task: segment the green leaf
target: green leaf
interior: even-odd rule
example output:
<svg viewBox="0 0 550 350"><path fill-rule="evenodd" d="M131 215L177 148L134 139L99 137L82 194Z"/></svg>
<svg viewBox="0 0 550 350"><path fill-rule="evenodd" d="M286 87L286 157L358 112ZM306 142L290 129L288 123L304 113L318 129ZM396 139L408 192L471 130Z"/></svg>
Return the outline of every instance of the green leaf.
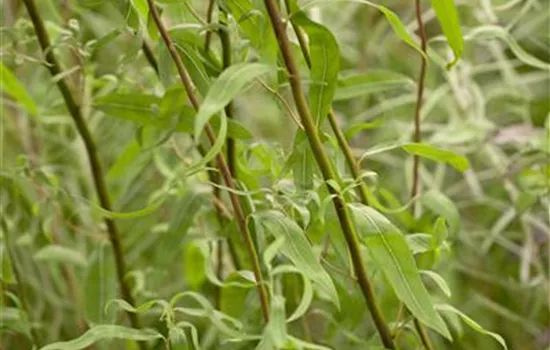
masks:
<svg viewBox="0 0 550 350"><path fill-rule="evenodd" d="M416 85L414 81L405 75L395 72L384 70L372 70L367 73L357 73L344 75L338 79L334 100L336 101L347 100L374 93L386 91L390 90L405 89L412 91Z"/></svg>
<svg viewBox="0 0 550 350"><path fill-rule="evenodd" d="M102 111L109 116L124 120L130 121L138 125L145 126L152 126L161 129L167 129L179 132L189 133L193 131L193 127L195 122L196 114L192 107L186 104L187 98L183 88L178 87L167 89L162 99L153 95L134 93L125 94L117 93L110 94L96 99L94 105L95 108ZM248 139L252 138L252 134L240 123L235 120L231 119L227 121L227 132L229 136L240 139ZM212 125L215 129L220 127L220 121L216 119L212 121Z"/></svg>
<svg viewBox="0 0 550 350"><path fill-rule="evenodd" d="M265 231L277 238L281 236L285 237L282 253L291 260L293 264L319 287L338 308L339 306L339 301L336 289L329 275L324 269L316 257L310 244L306 238L304 232L295 222L291 220L282 213L274 210L254 214L254 216L265 229Z"/></svg>
<svg viewBox="0 0 550 350"><path fill-rule="evenodd" d="M298 25L307 33L309 41L309 51L311 62L310 74L309 103L311 112L318 126L322 125L323 121L330 110L335 91L338 74L340 67L340 60L338 44L333 34L324 26L309 19L305 13L301 11L293 14L292 21Z"/></svg>
<svg viewBox="0 0 550 350"><path fill-rule="evenodd" d="M299 274L302 278L304 284L303 287L303 293L300 301L294 312L287 318L286 322L289 323L294 321L298 319L304 315L307 311L313 299L313 288L310 279L303 273L294 266L286 265L279 265L271 271L271 276L284 273L294 273ZM282 244L285 240L279 241L279 237L270 247L273 247L273 244ZM280 238L284 238L282 235Z"/></svg>
<svg viewBox="0 0 550 350"><path fill-rule="evenodd" d="M435 213L443 217L446 221L449 227L449 232L452 236L456 236L459 232L461 228L460 215L456 206L450 199L440 192L436 190L431 190L422 195L421 199L421 203L426 207Z"/></svg>
<svg viewBox="0 0 550 350"><path fill-rule="evenodd" d="M381 5L365 0L334 0L330 1L324 1L319 4L323 5L334 4L340 2L351 2L358 3L373 7L379 10L383 14L395 33L407 44L417 51L423 56L427 58L426 54L422 50L408 32L405 26L396 14L389 9ZM319 5L318 1L312 1L307 5ZM303 6L302 9L304 9L308 6Z"/></svg>
<svg viewBox="0 0 550 350"><path fill-rule="evenodd" d="M403 145L404 150L411 154L416 155L436 161L446 163L452 166L459 171L463 172L463 171L467 170L470 166L469 162L467 158L461 155L451 151L444 149L438 148L434 146L424 143L412 143Z"/></svg>
<svg viewBox="0 0 550 350"><path fill-rule="evenodd" d="M375 263L383 272L398 297L407 307L416 318L445 337L451 339L450 333L440 316L436 313L427 291L421 280L414 258L401 231L384 216L372 208L359 204L349 204L355 220L360 235Z"/></svg>
<svg viewBox="0 0 550 350"><path fill-rule="evenodd" d="M279 295L275 295L272 299L271 304L270 316L269 321L264 331L264 337L269 338L269 343L273 344L277 349L281 348L285 345L287 338L287 332L285 318L285 298Z"/></svg>
<svg viewBox="0 0 550 350"><path fill-rule="evenodd" d="M95 343L100 340L107 339L121 339L139 341L150 341L164 337L156 331L148 329L136 329L115 325L99 325L91 328L78 338L70 341L53 343L40 348L40 350L78 350L83 349Z"/></svg>
<svg viewBox="0 0 550 350"><path fill-rule="evenodd" d="M58 245L50 245L45 247L44 247L34 254L33 258L38 261L53 262L63 263L75 265L83 267L87 267L87 261L85 257L81 252L65 247Z"/></svg>
<svg viewBox="0 0 550 350"><path fill-rule="evenodd" d="M298 130L295 137L293 149L287 164L292 166L293 176L297 189L301 191L305 191L313 189L314 181L314 175L316 168L316 163L311 149L307 140L306 134L302 130Z"/></svg>
<svg viewBox="0 0 550 350"><path fill-rule="evenodd" d="M464 41L461 29L458 15L455 3L455 0L431 0L432 6L435 12L436 16L449 43L454 53L454 58L451 62L447 64L447 69L449 69L457 63L463 52Z"/></svg>
<svg viewBox="0 0 550 350"><path fill-rule="evenodd" d="M519 60L527 65L544 70L549 71L550 69L550 62L546 62L541 60L535 56L532 55L520 46L516 39L503 27L491 25L481 26L471 29L465 37L466 40L477 39L482 39L486 38L491 40L498 38L504 41L508 45L510 49Z"/></svg>
<svg viewBox="0 0 550 350"><path fill-rule="evenodd" d="M27 92L23 85L19 82L16 76L0 61L0 90L9 95L21 104L27 112L32 115L38 115L39 113L38 109L34 101L31 97Z"/></svg>
<svg viewBox="0 0 550 350"><path fill-rule="evenodd" d="M450 298L451 296L451 291L448 285L441 275L433 271L427 270L420 270L419 272L423 275L429 277L443 292L446 296Z"/></svg>
<svg viewBox="0 0 550 350"><path fill-rule="evenodd" d="M447 304L437 304L436 307L437 310L440 311L452 313L458 315L463 321L465 323L474 330L482 334L490 336L496 340L504 349L508 350L505 340L499 334L485 330L484 328L472 319L462 312L451 305Z"/></svg>
<svg viewBox="0 0 550 350"><path fill-rule="evenodd" d="M211 86L205 98L200 107L195 120L194 136L198 141L201 132L212 116L220 111L232 100L238 95L248 89L255 78L272 71L272 67L268 65L257 63L244 63L234 65L223 72L214 82Z"/></svg>
<svg viewBox="0 0 550 350"><path fill-rule="evenodd" d="M278 48L276 39L269 19L263 8L259 10L257 5L248 0L228 0L224 2L228 8L246 37L249 39L252 46L262 58L262 62L275 65L277 61Z"/></svg>
<svg viewBox="0 0 550 350"><path fill-rule="evenodd" d="M184 251L184 272L185 279L191 288L191 289L195 290L199 289L206 279L204 268L205 258L202 253L200 248L192 242L187 244Z"/></svg>
<svg viewBox="0 0 550 350"><path fill-rule="evenodd" d="M0 281L7 284L12 284L17 282L13 269L10 257L3 241L0 245Z"/></svg>

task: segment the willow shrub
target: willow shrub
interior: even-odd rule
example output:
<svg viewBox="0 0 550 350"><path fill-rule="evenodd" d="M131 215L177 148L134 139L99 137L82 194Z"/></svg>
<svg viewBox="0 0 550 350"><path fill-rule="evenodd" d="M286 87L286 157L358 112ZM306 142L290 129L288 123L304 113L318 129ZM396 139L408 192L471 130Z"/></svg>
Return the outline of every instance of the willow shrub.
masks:
<svg viewBox="0 0 550 350"><path fill-rule="evenodd" d="M336 1L258 0L97 0L67 1L5 0L3 4L0 80L2 96L1 340L5 349L446 349L541 349L549 346L549 224L547 219L549 166L549 81L548 2L538 1L390 1L383 4L361 0Z"/></svg>

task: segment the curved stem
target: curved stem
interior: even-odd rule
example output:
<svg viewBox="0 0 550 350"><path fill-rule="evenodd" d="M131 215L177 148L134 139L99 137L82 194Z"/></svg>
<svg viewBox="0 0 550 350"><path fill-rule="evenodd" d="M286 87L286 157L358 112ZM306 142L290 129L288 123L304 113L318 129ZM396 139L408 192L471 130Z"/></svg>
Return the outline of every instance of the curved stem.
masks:
<svg viewBox="0 0 550 350"><path fill-rule="evenodd" d="M331 107L327 116L330 125L336 137L338 145L343 153L350 172L355 180L359 180L356 191L363 204L368 205L368 189L365 184L360 178L360 168L355 158L342 130L337 123L333 109ZM311 70L311 60L305 36L302 30L291 20L291 24L298 40L301 51L307 65ZM289 0L285 0L285 4L287 11L290 9L290 5Z"/></svg>
<svg viewBox="0 0 550 350"><path fill-rule="evenodd" d="M264 0L287 71L289 81L296 106L316 161L326 182L330 180L340 182L338 177L324 149L306 100L301 84L299 71L291 50L291 46L287 36L285 27L282 22L277 4L272 0ZM361 254L357 236L348 208L339 191L327 184L328 191L333 195L333 203L350 252L356 276L368 307L383 343L386 348L396 349L389 329L376 303L373 288L368 278Z"/></svg>
<svg viewBox="0 0 550 350"><path fill-rule="evenodd" d="M232 191L228 191L237 224L242 234L248 254L251 260L254 275L257 283L257 287L264 319L266 323L269 319L269 309L267 293L260 266L260 261L253 242L252 236L247 226L245 216L238 196ZM192 82L186 69L182 61L175 48L154 4L154 0L147 0L153 18L176 66L180 79L186 90L190 102L195 110L199 109L200 103ZM235 188L235 184L228 166L225 159L222 154L217 154L216 159L217 163L227 187L233 191ZM216 137L210 123L205 126L206 134L211 144L215 143Z"/></svg>
<svg viewBox="0 0 550 350"><path fill-rule="evenodd" d="M208 24L212 23L213 12L214 8L214 0L209 0L207 8L207 11L206 20ZM211 42L212 33L211 29L206 32L205 39L205 46L204 48L206 52L209 51Z"/></svg>
<svg viewBox="0 0 550 350"><path fill-rule="evenodd" d="M98 199L102 208L108 211L112 211L112 208L106 185L102 167L94 140L79 107L75 101L73 96L69 88L64 79L58 79L57 85L62 95L67 108L84 143L89 161L93 180ZM114 220L108 218L104 218L115 259L116 269L118 281L122 296L128 303L135 306L135 303L129 287L124 279L127 272L118 228ZM48 35L37 8L33 0L23 0L32 22L41 48L45 56L48 69L52 76L58 76L62 71L58 62L53 52ZM127 315L133 328L140 328L140 321L135 313L128 312ZM140 342L140 347L145 348L144 344Z"/></svg>
<svg viewBox="0 0 550 350"><path fill-rule="evenodd" d="M422 15L420 0L414 0L415 4L415 11L420 40L421 49L425 55L421 55L421 62L418 83L417 95L416 100L414 116L414 134L413 138L414 142L421 142L421 123L420 116L422 105L426 72L427 60L426 61L427 53L427 40ZM419 156L414 155L413 160L413 170L411 194L410 195L411 199L416 197L419 192L419 169L420 161ZM414 325L426 350L432 350L433 348L427 331L423 325L415 317L414 321ZM412 212L414 216L416 209L416 201L413 201L412 208Z"/></svg>
<svg viewBox="0 0 550 350"><path fill-rule="evenodd" d="M421 54L421 63L418 81L418 85L414 117L414 134L413 138L414 142L421 142L420 118L423 96L427 62L425 57ZM421 49L426 55L426 35L421 13L420 0L415 0L415 6L416 18L418 25ZM419 189L419 158L416 154L413 158L413 170L411 194L411 199L417 196ZM413 201L413 214L415 205Z"/></svg>
<svg viewBox="0 0 550 350"><path fill-rule="evenodd" d="M157 75L159 75L159 70L157 61L151 48L144 38L143 37L142 48L142 49L147 60Z"/></svg>
<svg viewBox="0 0 550 350"><path fill-rule="evenodd" d="M218 31L221 43L222 51L222 59L223 69L227 69L232 63L232 47L226 20L227 14L220 9L221 14L220 17L220 23L223 26ZM231 137L226 137L227 156L227 160L229 168L235 180L237 179L236 158L236 149L235 140ZM233 119L234 115L233 103L231 101L225 108L225 112L228 118Z"/></svg>

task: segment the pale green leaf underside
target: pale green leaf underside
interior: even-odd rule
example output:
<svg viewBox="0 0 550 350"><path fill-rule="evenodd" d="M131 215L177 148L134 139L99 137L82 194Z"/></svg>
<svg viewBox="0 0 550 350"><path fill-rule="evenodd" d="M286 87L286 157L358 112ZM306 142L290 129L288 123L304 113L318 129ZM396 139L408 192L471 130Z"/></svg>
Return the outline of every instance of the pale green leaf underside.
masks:
<svg viewBox="0 0 550 350"><path fill-rule="evenodd" d="M32 115L37 115L39 112L37 107L34 101L23 86L18 80L16 76L0 61L0 90L9 95L21 104L28 113Z"/></svg>
<svg viewBox="0 0 550 350"><path fill-rule="evenodd" d="M431 0L432 6L446 38L454 54L454 58L447 66L447 70L456 64L463 52L464 41L460 25L459 17L456 9L455 0Z"/></svg>
<svg viewBox="0 0 550 350"><path fill-rule="evenodd" d="M415 317L450 340L450 334L445 324L434 308L428 292L422 282L414 259L403 234L384 216L372 208L359 204L349 204L361 238L377 266L381 269L398 297L407 307Z"/></svg>
<svg viewBox="0 0 550 350"><path fill-rule="evenodd" d="M281 250L294 264L297 268L301 271L319 287L330 299L339 308L339 298L335 287L329 275L324 269L316 257L302 229L293 221L280 212L272 210L255 215L267 232L275 237L284 236L285 240Z"/></svg>
<svg viewBox="0 0 550 350"><path fill-rule="evenodd" d="M499 334L485 330L484 328L472 319L462 312L451 305L447 304L436 304L436 309L441 312L449 312L453 313L457 315L470 327L477 332L490 336L496 340L503 348L507 350L508 348L504 339Z"/></svg>
<svg viewBox="0 0 550 350"><path fill-rule="evenodd" d="M90 328L88 331L78 338L67 342L59 342L47 345L41 348L40 350L78 350L83 349L103 339L121 339L139 341L149 341L162 338L161 334L155 331L147 329L136 329L115 325L100 325Z"/></svg>
<svg viewBox="0 0 550 350"><path fill-rule="evenodd" d="M247 90L257 77L273 71L273 67L269 65L257 63L240 63L232 66L226 70L213 82L208 91L204 100L201 104L200 108L196 116L194 131L194 137L198 140L201 132L212 116L220 111L232 100L238 95Z"/></svg>

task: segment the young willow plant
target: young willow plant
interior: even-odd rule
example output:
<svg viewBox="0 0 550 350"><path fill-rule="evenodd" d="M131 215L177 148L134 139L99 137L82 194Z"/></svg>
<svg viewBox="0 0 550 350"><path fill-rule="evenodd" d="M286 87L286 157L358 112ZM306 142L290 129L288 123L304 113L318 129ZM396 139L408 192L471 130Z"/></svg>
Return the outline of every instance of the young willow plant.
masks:
<svg viewBox="0 0 550 350"><path fill-rule="evenodd" d="M19 15L15 1L7 0L6 31L13 40L0 44L7 57L0 65L0 87L7 117L2 119L8 167L2 169L0 259L0 334L10 349L70 350L89 349L262 349L474 349L543 347L548 315L545 276L542 232L549 226L539 218L546 209L547 142L540 131L550 132L543 87L550 64L531 52L542 47L544 37L520 38L525 35L502 13L523 5L461 4L460 14L476 25L463 34L454 0L434 0L423 9L419 0L385 2L383 6L367 0L315 1L281 0L140 0L44 2L22 1L26 11ZM503 117L524 122L536 114L533 130L517 127L528 141L507 130L497 130ZM75 168L72 125L83 143L90 169ZM98 224L105 224L112 252L98 242ZM502 325L505 338L486 330L463 310L486 325ZM86 178L92 181L99 205L87 200ZM516 301L519 286L525 291L527 308ZM532 34L542 15L521 30ZM462 322L486 338L462 332ZM494 263L507 272L489 274ZM520 248L518 229L527 237ZM66 113L71 117L72 124L57 116ZM455 148L476 158L472 163ZM61 95L50 95L52 82ZM412 16L406 25L399 16ZM515 107L505 105L513 95ZM465 52L464 39L473 45ZM445 279L453 278L452 291Z"/></svg>

